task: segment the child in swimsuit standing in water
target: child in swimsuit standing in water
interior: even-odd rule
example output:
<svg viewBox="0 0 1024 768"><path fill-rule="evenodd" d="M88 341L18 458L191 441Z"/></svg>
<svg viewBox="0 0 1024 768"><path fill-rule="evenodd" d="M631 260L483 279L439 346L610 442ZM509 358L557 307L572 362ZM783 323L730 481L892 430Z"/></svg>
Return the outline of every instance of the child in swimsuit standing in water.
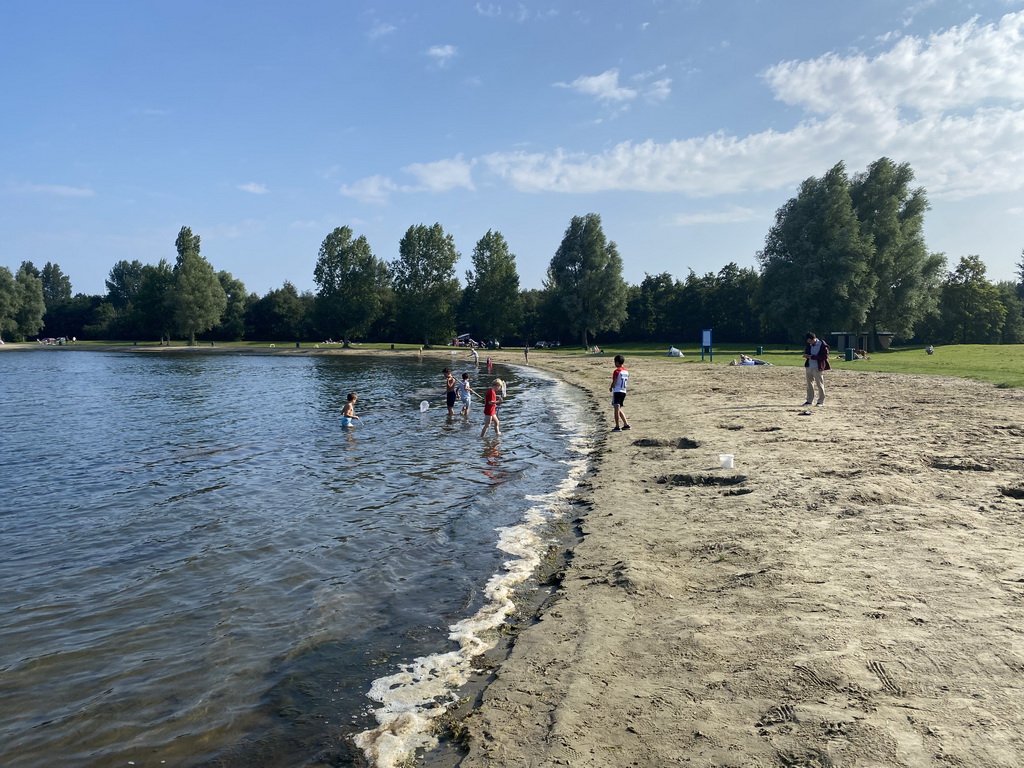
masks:
<svg viewBox="0 0 1024 768"><path fill-rule="evenodd" d="M361 418L355 414L354 407L359 398L356 392L350 392L347 396L347 401L342 411L341 424L344 428L352 425L354 420Z"/></svg>

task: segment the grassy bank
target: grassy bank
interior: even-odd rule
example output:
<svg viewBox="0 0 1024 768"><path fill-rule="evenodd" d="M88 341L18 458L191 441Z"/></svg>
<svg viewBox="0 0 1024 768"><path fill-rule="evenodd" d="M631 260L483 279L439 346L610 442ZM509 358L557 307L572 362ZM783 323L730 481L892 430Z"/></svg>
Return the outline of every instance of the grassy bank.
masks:
<svg viewBox="0 0 1024 768"><path fill-rule="evenodd" d="M842 351L833 351L832 367L836 369L939 375L956 377L988 382L1000 387L1024 387L1024 345L951 345L936 347L934 355L927 355L923 347L904 347L871 354L868 360L845 361ZM803 366L803 347L794 345L765 345L761 354L757 354L757 347L747 344L723 344L714 346L714 364L727 365L741 353L757 357L776 366ZM601 348L605 357L620 353L628 357L663 357L667 354L668 344L621 344ZM696 345L677 346L686 356L679 360L680 364L701 364L701 348ZM587 354L581 350L563 348L555 350L535 350L529 354ZM703 364L711 364L710 356L705 352Z"/></svg>

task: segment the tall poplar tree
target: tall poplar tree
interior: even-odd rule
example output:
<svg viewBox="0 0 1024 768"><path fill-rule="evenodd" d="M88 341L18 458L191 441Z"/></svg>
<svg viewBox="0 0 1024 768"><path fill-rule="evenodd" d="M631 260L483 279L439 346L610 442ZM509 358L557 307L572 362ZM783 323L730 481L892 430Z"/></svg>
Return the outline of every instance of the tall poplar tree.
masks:
<svg viewBox="0 0 1024 768"><path fill-rule="evenodd" d="M870 235L863 231L854 209L844 164L840 162L819 179L812 177L802 183L797 197L791 199L777 211L775 222L767 235L764 249L757 254L762 270L760 305L769 326L779 325L794 341L810 330L823 335L835 330L856 332L862 329L875 298L878 279L869 267L873 249Z"/></svg>
<svg viewBox="0 0 1024 768"><path fill-rule="evenodd" d="M606 240L599 215L591 213L584 216L573 217L560 245L550 263L544 286L573 334L579 335L583 347L589 346L589 336L607 330L618 330L625 319L628 290L622 275L622 261L614 242Z"/></svg>
<svg viewBox="0 0 1024 768"><path fill-rule="evenodd" d="M875 346L878 331L890 331L903 338L910 338L916 324L935 307L945 263L944 256L928 254L923 233L924 214L929 207L924 189L909 187L915 176L908 163L896 164L886 156L870 164L866 172L855 176L851 184L851 199L863 232L870 238L874 250L868 260L869 273L874 281L874 297L867 313L867 329L871 331L870 345Z"/></svg>
<svg viewBox="0 0 1024 768"><path fill-rule="evenodd" d="M158 337L162 343L166 339L169 345L173 324L173 303L170 298L174 288L176 278L172 267L166 259L160 259L157 265L144 265L140 271L138 287L135 297L135 312L137 323L133 328L134 332L146 337Z"/></svg>
<svg viewBox="0 0 1024 768"><path fill-rule="evenodd" d="M485 340L498 339L516 331L522 319L522 306L515 257L501 233L489 230L477 243L472 256L473 270L467 271L464 300L467 311L467 320L478 337Z"/></svg>
<svg viewBox="0 0 1024 768"><path fill-rule="evenodd" d="M334 229L322 242L314 272L314 280L318 288L316 303L316 315L318 327L332 336L340 335L347 348L353 335L364 335L381 314L383 293L386 287L387 267L383 261L375 257L364 235L353 240L353 232L348 226Z"/></svg>
<svg viewBox="0 0 1024 768"><path fill-rule="evenodd" d="M72 299L72 285L68 276L63 273L59 265L47 261L40 274L44 300L47 309L53 308L62 303Z"/></svg>
<svg viewBox="0 0 1024 768"><path fill-rule="evenodd" d="M18 326L15 317L18 305L18 295L15 280L9 268L0 265L0 338L7 336L9 340L13 340Z"/></svg>
<svg viewBox="0 0 1024 768"><path fill-rule="evenodd" d="M36 336L43 327L43 318L45 311L45 305L43 295L42 279L22 266L14 277L15 285L16 306L14 317L16 323L15 340L22 341L32 336Z"/></svg>
<svg viewBox="0 0 1024 768"><path fill-rule="evenodd" d="M175 243L179 255L174 268L175 282L170 295L174 328L189 339L189 344L194 346L196 334L209 330L219 323L227 305L227 297L214 269L200 254L200 237L193 234L190 228L182 226Z"/></svg>
<svg viewBox="0 0 1024 768"><path fill-rule="evenodd" d="M459 257L452 236L445 234L440 224L436 223L430 227L421 224L409 228L400 243L398 259L391 264L391 271L400 327L413 337L429 345L431 339L437 339L452 335L455 328L455 310L460 298L460 286L454 270Z"/></svg>

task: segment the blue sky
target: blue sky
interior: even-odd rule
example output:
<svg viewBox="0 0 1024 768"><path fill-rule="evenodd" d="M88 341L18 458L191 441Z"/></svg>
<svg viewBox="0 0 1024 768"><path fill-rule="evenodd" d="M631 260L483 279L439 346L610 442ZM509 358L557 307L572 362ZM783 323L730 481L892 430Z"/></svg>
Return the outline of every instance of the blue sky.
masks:
<svg viewBox="0 0 1024 768"><path fill-rule="evenodd" d="M883 155L912 165L932 204L925 230L928 248L956 261L966 254L980 254L993 280L1011 279L1024 246L1024 1L769 0L567 0L563 2L409 2L217 0L6 0L0 7L0 95L0 265L58 263L80 293L105 293L104 280L117 260L174 260L174 239L183 225L202 237L202 255L261 295L287 281L309 290L319 245L333 228L344 225L367 237L375 255L391 262L408 227L437 222L456 239L462 279L476 241L489 229L502 232L516 256L523 288L537 288L572 216L596 212L623 257L626 280L638 284L646 273L716 272L729 261L752 267L777 210L808 176L820 176L840 160L854 173Z"/></svg>

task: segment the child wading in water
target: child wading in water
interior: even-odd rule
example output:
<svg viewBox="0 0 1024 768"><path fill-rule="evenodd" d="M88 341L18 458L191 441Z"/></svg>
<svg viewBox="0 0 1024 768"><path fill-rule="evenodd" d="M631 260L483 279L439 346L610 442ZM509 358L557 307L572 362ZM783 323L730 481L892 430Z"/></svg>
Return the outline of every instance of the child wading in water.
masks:
<svg viewBox="0 0 1024 768"><path fill-rule="evenodd" d="M355 414L354 407L359 398L356 392L350 392L347 396L347 401L342 411L341 424L344 427L351 426L354 420L361 418Z"/></svg>
<svg viewBox="0 0 1024 768"><path fill-rule="evenodd" d="M495 434L501 435L499 421L497 414L497 406L503 399L498 393L504 390L504 382L499 378L494 381L487 391L484 400L484 414L486 419L485 424L481 433L481 437L485 436L489 427L493 422Z"/></svg>
<svg viewBox="0 0 1024 768"><path fill-rule="evenodd" d="M461 415L468 415L470 406L472 388L470 386L469 377L469 373L462 373L462 380L458 387L458 391L462 406Z"/></svg>

